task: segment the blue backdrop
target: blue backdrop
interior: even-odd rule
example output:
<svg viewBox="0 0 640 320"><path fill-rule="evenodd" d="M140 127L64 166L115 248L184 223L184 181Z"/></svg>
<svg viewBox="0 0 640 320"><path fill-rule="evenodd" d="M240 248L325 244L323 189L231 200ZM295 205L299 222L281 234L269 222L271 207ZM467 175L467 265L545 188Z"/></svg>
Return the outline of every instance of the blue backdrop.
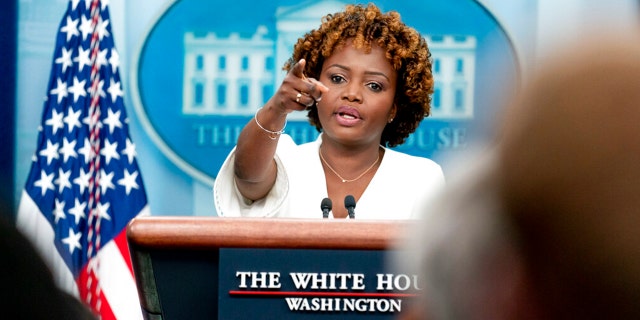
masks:
<svg viewBox="0 0 640 320"><path fill-rule="evenodd" d="M209 54L233 48L220 46L237 34L238 43L257 34L270 46L271 68L263 72L274 91L280 78L281 57L291 48L285 26L316 27L323 12L309 12L311 8L334 8L345 3L337 1L311 1L300 3L288 0L270 1L215 1L193 0L168 1L146 0L110 0L111 24L120 56L126 106L128 110L131 136L137 147L138 159L153 215L216 215L212 202L211 185L220 163L234 142L236 130L260 104L252 93L239 96L251 99L246 113L238 111L223 113L215 105L201 113L189 109L191 101L199 99L192 85L200 83L230 83L229 79L205 73L200 77L190 69L202 42L188 40L190 34L195 39L214 33L218 41L206 44L205 63ZM465 158L467 151L493 134L494 120L501 98L516 86L520 75L535 67L537 57L551 52L556 45L579 34L583 26L593 23L593 13L599 17L614 17L616 22L637 23L637 0L596 3L543 0L504 1L500 0L445 0L401 1L381 0L375 2L384 10L398 10L406 22L431 39L432 51L444 60L451 58L445 54L446 48L437 44L438 37L470 37L476 40L471 82L473 91L463 117L454 117L442 110L426 121L401 150L431 157L442 164L446 174L450 175L460 163L474 160ZM33 155L53 53L56 30L69 1L63 0L22 0L15 16L15 0L5 5L0 15L0 22L5 31L0 39L4 48L16 48L0 52L3 71L1 99L4 107L0 111L3 151L0 161L3 181L2 194L17 202L25 182ZM313 138L304 122L292 120L288 128L300 141ZM206 86L202 98L205 103L212 94L219 96L222 91ZM246 53L254 54L259 51L254 47ZM601 22L604 27L612 22Z"/></svg>

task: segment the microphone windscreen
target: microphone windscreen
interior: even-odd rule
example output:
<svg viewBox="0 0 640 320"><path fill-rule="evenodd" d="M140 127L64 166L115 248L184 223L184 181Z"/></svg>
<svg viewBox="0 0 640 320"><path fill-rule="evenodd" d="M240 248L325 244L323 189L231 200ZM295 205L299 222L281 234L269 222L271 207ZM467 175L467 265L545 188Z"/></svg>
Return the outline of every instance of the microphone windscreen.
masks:
<svg viewBox="0 0 640 320"><path fill-rule="evenodd" d="M344 204L346 208L355 208L356 204L355 198L351 195L347 195L344 200Z"/></svg>
<svg viewBox="0 0 640 320"><path fill-rule="evenodd" d="M321 203L321 209L324 210L324 209L331 210L332 208L332 201L328 198L324 198Z"/></svg>

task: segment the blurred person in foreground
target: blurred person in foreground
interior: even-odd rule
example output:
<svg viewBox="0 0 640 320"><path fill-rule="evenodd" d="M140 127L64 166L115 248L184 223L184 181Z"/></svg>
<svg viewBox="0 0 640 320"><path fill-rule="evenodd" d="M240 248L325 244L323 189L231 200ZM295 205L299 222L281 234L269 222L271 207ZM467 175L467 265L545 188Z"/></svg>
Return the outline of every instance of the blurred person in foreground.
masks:
<svg viewBox="0 0 640 320"><path fill-rule="evenodd" d="M451 179L444 194L426 210L422 221L413 227L411 236L394 262L400 270L420 274L422 292L400 319L640 319L640 146L640 34L633 34L601 37L595 33L589 41L574 44L545 61L506 106L501 130L496 141L467 172Z"/></svg>
<svg viewBox="0 0 640 320"><path fill-rule="evenodd" d="M54 281L54 276L31 243L15 226L7 217L7 208L2 201L0 208L0 248L0 318L16 320L22 319L29 320L35 319L62 320L98 320L88 307L75 297L58 288Z"/></svg>

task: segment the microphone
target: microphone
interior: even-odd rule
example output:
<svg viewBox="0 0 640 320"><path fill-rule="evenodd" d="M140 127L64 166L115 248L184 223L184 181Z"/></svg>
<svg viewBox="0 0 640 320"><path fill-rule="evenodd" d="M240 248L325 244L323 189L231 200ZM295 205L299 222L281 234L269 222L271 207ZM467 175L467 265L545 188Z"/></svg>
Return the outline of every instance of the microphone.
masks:
<svg viewBox="0 0 640 320"><path fill-rule="evenodd" d="M323 218L328 218L329 214L329 213L332 209L332 201L328 198L324 198L321 202L321 209L323 213Z"/></svg>
<svg viewBox="0 0 640 320"><path fill-rule="evenodd" d="M348 212L349 218L353 219L355 218L355 214L354 210L356 206L356 202L354 197L351 195L347 195L344 200L344 205Z"/></svg>

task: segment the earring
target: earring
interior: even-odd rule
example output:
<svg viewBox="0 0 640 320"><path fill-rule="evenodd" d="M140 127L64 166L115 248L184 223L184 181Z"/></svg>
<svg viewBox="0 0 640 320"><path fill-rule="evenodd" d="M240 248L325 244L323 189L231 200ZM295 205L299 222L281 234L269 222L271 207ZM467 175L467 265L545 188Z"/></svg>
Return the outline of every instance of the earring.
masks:
<svg viewBox="0 0 640 320"><path fill-rule="evenodd" d="M392 118L388 120L388 123L390 123L395 119L393 118Z"/></svg>

